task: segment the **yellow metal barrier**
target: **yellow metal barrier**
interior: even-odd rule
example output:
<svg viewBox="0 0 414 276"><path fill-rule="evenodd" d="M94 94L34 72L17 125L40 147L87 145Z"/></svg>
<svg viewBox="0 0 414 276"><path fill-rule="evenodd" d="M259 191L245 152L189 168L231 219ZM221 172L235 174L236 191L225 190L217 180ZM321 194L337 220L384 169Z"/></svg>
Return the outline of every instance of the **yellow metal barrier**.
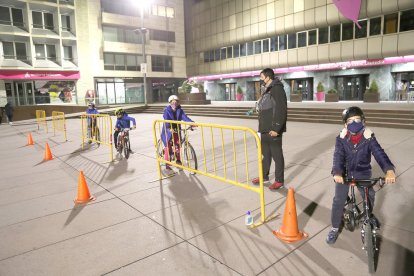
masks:
<svg viewBox="0 0 414 276"><path fill-rule="evenodd" d="M85 140L90 143L94 142L100 145L107 145L110 149L110 158L113 162L113 156L112 137L113 133L112 126L112 121L110 116L106 114L81 114L82 132L82 150L84 145Z"/></svg>
<svg viewBox="0 0 414 276"><path fill-rule="evenodd" d="M40 129L40 125L42 125L45 129L48 134L48 128L46 118L46 114L45 110L36 110L36 121L38 126L38 130Z"/></svg>
<svg viewBox="0 0 414 276"><path fill-rule="evenodd" d="M56 131L60 131L64 133L65 142L67 141L67 137L65 119L65 114L64 112L52 111L52 126L54 133L54 135L56 135Z"/></svg>
<svg viewBox="0 0 414 276"><path fill-rule="evenodd" d="M166 120L155 120L153 124L154 143L156 150L156 158L158 165L158 171L160 180L169 176L163 176L161 169L161 163L187 170L194 174L199 174L246 189L258 193L260 198L261 216L261 222L255 224L251 227L256 227L276 217L276 214L266 218L265 209L262 164L262 153L260 139L255 131L246 127L218 125L212 124L182 122ZM167 128L173 133L179 131L173 129L174 124L180 129L181 135L178 135L179 152L174 150L168 153L171 159L165 160L164 156L167 151L161 139L162 131L167 138ZM253 174L258 174L260 182L259 186L252 186L250 176ZM197 127L196 130L197 135L191 135L191 144L189 137L190 127ZM177 159L179 153L182 164L178 164L172 161ZM171 138L172 149L176 149L176 142ZM249 166L249 160L256 164L253 166Z"/></svg>

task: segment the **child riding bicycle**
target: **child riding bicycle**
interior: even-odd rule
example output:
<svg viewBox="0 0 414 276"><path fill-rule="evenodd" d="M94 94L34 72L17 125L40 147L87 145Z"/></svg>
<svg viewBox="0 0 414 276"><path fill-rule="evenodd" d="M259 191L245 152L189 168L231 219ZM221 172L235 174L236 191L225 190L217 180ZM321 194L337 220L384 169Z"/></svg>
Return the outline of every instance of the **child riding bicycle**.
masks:
<svg viewBox="0 0 414 276"><path fill-rule="evenodd" d="M180 124L176 124L164 123L162 128L161 137L165 148L164 155L165 160L170 161L170 155L173 155L173 143L175 147L176 164L182 165L180 154L180 142L182 139L179 135L181 129ZM193 122L185 113L181 107L179 103L179 99L176 95L172 95L168 98L169 106L165 107L163 116L164 120L171 120L178 121ZM171 167L166 163L166 171L171 173ZM173 133L170 132L172 128Z"/></svg>
<svg viewBox="0 0 414 276"><path fill-rule="evenodd" d="M335 195L333 199L331 218L332 226L325 241L329 244L334 244L339 234L339 229L342 219L343 211L348 195L349 185L344 184L344 177L351 179L370 179L372 174L371 165L371 154L375 159L385 174L385 183L390 184L395 183L395 167L378 142L374 134L370 129L366 128L364 112L358 107L354 106L343 111L342 116L344 124L344 128L336 138L335 151L334 150L332 173L335 184ZM373 209L375 197L375 191L370 187L368 196L371 210ZM362 195L363 190L359 189ZM380 223L377 223L378 228Z"/></svg>
<svg viewBox="0 0 414 276"><path fill-rule="evenodd" d="M89 137L88 143L91 144L92 142L92 138L95 134L97 126L97 117L95 116L87 116L87 129L88 139ZM99 114L99 111L95 108L95 104L93 102L89 102L88 105L88 107L86 111L86 114Z"/></svg>
<svg viewBox="0 0 414 276"><path fill-rule="evenodd" d="M130 123L131 121L133 125L132 129L135 129L136 127L136 122L135 118L128 116L128 114L121 108L117 108L119 109L115 110L115 115L117 116L117 120L115 124L115 129L113 139L114 137L114 141L115 149L117 149L117 142L119 133L125 128L130 128Z"/></svg>

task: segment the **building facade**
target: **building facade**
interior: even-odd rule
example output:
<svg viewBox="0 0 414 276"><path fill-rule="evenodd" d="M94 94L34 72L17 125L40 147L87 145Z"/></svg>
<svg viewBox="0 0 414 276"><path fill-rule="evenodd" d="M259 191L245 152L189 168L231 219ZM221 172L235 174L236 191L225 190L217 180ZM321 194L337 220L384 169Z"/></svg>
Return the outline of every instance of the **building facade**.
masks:
<svg viewBox="0 0 414 276"><path fill-rule="evenodd" d="M93 101L97 104L123 104L165 101L168 96L177 92L178 86L186 77L183 1L152 0L142 10L134 1L124 0L115 1L104 0L0 0L0 107L9 101L18 106L41 104L84 104L89 101ZM146 90L143 86L146 79Z"/></svg>
<svg viewBox="0 0 414 276"><path fill-rule="evenodd" d="M357 24L342 16L331 0L189 0L186 4L186 35L187 71L192 79L204 85L204 89L211 100L256 100L259 95L259 74L261 70L268 67L273 68L277 75L284 80L286 90L288 94L295 93L301 94L303 100L316 101L316 88L320 82L326 90L334 89L338 92L340 100L349 101L362 100L365 92L374 80L378 84L381 100L393 101L403 99L405 92L414 90L414 1L410 0L362 0Z"/></svg>

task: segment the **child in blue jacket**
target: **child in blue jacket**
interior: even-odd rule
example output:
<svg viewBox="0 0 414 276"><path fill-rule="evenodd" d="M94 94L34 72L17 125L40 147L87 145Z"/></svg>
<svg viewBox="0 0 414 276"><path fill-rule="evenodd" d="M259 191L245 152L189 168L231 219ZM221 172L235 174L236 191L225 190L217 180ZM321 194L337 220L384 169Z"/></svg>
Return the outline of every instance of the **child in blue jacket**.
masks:
<svg viewBox="0 0 414 276"><path fill-rule="evenodd" d="M180 141L182 141L181 137L179 137L180 129L180 124L172 124L170 127L170 123L164 123L162 129L161 136L165 149L164 156L165 160L170 160L170 154L173 154L173 144L175 145L175 149L176 163L181 165L180 152ZM185 113L179 104L179 98L175 95L171 95L168 100L169 104L164 110L163 118L166 120L182 121L189 122L193 122ZM167 163L166 170L170 172L171 168ZM172 127L173 133L170 132ZM173 143L172 139L174 139L174 143Z"/></svg>
<svg viewBox="0 0 414 276"><path fill-rule="evenodd" d="M332 227L325 241L329 244L334 244L339 234L339 229L342 219L344 206L348 197L349 185L344 184L344 177L351 179L368 179L372 177L371 158L372 154L385 174L385 183L390 184L395 183L395 167L376 139L374 133L369 129L365 127L365 116L363 112L359 107L354 106L344 110L342 116L345 126L338 137L337 135L333 161L332 173L335 183L335 195L333 200L331 218ZM370 187L369 192L370 209L374 207L375 191ZM364 191L360 189L361 195Z"/></svg>
<svg viewBox="0 0 414 276"><path fill-rule="evenodd" d="M125 128L130 128L130 123L131 121L133 125L132 129L135 129L136 127L136 122L135 118L128 116L128 114L121 108L120 108L115 111L115 115L117 116L117 120L115 124L115 129L113 139L114 137L114 144L116 149L117 147L117 139L120 132Z"/></svg>

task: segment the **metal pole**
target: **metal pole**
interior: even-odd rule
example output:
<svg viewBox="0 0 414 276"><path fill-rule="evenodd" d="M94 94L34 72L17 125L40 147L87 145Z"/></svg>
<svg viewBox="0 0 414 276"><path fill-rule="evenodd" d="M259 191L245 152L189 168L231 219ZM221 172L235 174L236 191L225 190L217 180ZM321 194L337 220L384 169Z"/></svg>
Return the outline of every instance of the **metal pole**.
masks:
<svg viewBox="0 0 414 276"><path fill-rule="evenodd" d="M142 43L142 47L143 61L146 67L144 73L143 72L144 86L144 103L146 107L147 105L147 93L146 74L147 67L146 60L145 46L146 42L146 31L144 27L144 8L145 7L141 6L141 27Z"/></svg>

